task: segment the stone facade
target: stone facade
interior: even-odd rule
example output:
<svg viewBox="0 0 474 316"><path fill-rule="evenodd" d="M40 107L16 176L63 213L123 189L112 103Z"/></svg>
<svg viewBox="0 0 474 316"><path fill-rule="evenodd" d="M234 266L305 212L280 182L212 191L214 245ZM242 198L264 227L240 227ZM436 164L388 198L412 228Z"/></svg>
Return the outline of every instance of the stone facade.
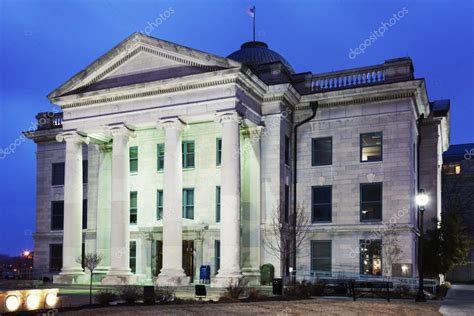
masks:
<svg viewBox="0 0 474 316"><path fill-rule="evenodd" d="M82 159L87 161L87 183L82 184L83 198L87 200L87 226L82 230L84 251L100 253L103 257L96 280L106 284L146 282L179 285L198 280L200 265L210 265L213 285L222 286L235 278L246 277L259 284L261 265L274 264L276 277L291 266L290 259L282 270L283 258L268 246L269 240L279 240L271 233L275 217L291 217L293 200L292 177L294 136L293 127L311 114L309 105L318 102L316 117L299 128L297 138L297 201L311 220L312 186L332 185L332 221L325 223L307 223L303 229L308 233L296 253L296 270L299 277L313 277L311 241L331 240L331 272L356 274L360 273L359 240L382 239L388 226L398 232L402 256L391 264L405 266L405 276L416 275L416 256L417 214L414 199L419 182L417 175L418 116L432 117L423 80L414 78L410 59L390 60L381 65L321 75L295 74L281 62L248 64L207 54L138 34L134 34L49 95L50 100L61 107L63 120L57 124L51 117L28 136L37 143L37 224L35 236L35 269L51 275L52 244L73 243L73 248L62 247L62 272L54 277L57 283L84 283L81 273L71 276L76 267L64 267L66 261L80 254L74 225L64 226L63 230L52 230L51 201L64 201L64 223L70 223L71 214L78 218L77 202L71 203L70 195L77 200L79 184L68 178L64 185L52 186L52 163L66 162L66 174L73 174L69 168L78 165L60 139L73 136L82 142ZM421 182L436 202L428 207L438 213L440 182L430 180L446 144L447 122L438 116L437 133L421 130L422 148ZM360 185L366 183L383 183L382 219L376 222L361 222ZM383 160L374 162L360 162L360 134L381 131ZM312 138L332 137L332 164L325 166L311 166ZM183 189L193 189L193 219L181 218ZM194 166L181 169L182 151L181 142L194 141ZM138 171L130 173L130 147L138 147ZM136 223L129 223L131 208L130 191L137 194ZM165 163L163 170L158 170L158 143L164 146ZM158 191L163 191L163 217L157 218ZM218 138L223 152L218 164ZM220 222L215 216L220 207Z"/></svg>

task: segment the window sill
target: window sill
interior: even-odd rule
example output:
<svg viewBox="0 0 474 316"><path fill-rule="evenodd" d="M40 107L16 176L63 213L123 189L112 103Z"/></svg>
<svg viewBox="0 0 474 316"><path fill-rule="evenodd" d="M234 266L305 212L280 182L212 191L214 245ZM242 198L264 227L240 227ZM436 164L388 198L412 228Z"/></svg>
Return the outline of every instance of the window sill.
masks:
<svg viewBox="0 0 474 316"><path fill-rule="evenodd" d="M360 161L361 164L372 164L381 163L384 161L382 160L378 160L376 161Z"/></svg>
<svg viewBox="0 0 474 316"><path fill-rule="evenodd" d="M130 172L130 176L134 176L138 175L138 172Z"/></svg>
<svg viewBox="0 0 474 316"><path fill-rule="evenodd" d="M325 224L333 224L332 221L332 220L330 221L319 221L311 222L312 225Z"/></svg>
<svg viewBox="0 0 474 316"><path fill-rule="evenodd" d="M333 166L332 162L331 164L325 164L315 165L311 165L311 167L324 167Z"/></svg>
<svg viewBox="0 0 474 316"><path fill-rule="evenodd" d="M194 171L195 169L195 167L191 167L189 168L184 168L181 170L186 171Z"/></svg>
<svg viewBox="0 0 474 316"><path fill-rule="evenodd" d="M64 184L60 185L52 185L52 188L60 188L64 187Z"/></svg>
<svg viewBox="0 0 474 316"><path fill-rule="evenodd" d="M383 223L382 219L379 219L375 220L360 220L360 224L379 224Z"/></svg>

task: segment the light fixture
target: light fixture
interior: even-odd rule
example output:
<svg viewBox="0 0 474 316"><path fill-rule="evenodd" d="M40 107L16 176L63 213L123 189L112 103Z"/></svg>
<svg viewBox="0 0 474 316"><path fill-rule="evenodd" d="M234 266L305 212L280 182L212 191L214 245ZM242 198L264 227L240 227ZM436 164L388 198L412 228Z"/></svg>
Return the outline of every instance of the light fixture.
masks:
<svg viewBox="0 0 474 316"><path fill-rule="evenodd" d="M26 305L29 310L33 310L38 309L40 305L40 300L41 302L39 295L35 294L29 294L27 297L26 301Z"/></svg>
<svg viewBox="0 0 474 316"><path fill-rule="evenodd" d="M45 302L47 306L51 308L56 306L58 299L56 293L48 293L45 298Z"/></svg>
<svg viewBox="0 0 474 316"><path fill-rule="evenodd" d="M15 295L11 295L7 297L5 301L5 305L7 309L9 312L13 312L17 310L20 307L21 303L19 297Z"/></svg>
<svg viewBox="0 0 474 316"><path fill-rule="evenodd" d="M425 207L429 200L428 195L423 191L425 190L420 190L418 194L416 196L416 204L421 207Z"/></svg>

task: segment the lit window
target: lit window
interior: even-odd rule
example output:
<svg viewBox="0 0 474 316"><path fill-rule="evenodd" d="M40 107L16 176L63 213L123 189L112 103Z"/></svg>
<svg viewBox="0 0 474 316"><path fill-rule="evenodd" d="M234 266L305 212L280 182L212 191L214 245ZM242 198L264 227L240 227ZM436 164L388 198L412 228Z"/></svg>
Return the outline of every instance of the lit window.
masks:
<svg viewBox="0 0 474 316"><path fill-rule="evenodd" d="M381 240L360 240L360 274L365 275L382 275L382 244Z"/></svg>
<svg viewBox="0 0 474 316"><path fill-rule="evenodd" d="M360 161L363 162L382 161L382 132L377 132L375 133L368 133L360 135Z"/></svg>

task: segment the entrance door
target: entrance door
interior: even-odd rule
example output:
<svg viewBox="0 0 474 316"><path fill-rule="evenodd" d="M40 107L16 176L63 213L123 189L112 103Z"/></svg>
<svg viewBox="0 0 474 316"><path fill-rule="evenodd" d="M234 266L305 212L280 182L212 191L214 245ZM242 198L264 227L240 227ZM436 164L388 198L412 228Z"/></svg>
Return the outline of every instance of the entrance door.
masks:
<svg viewBox="0 0 474 316"><path fill-rule="evenodd" d="M192 240L183 240L183 268L186 275L187 276L191 277L191 281L193 280L194 276L194 241Z"/></svg>
<svg viewBox="0 0 474 316"><path fill-rule="evenodd" d="M156 240L156 250L155 263L156 265L155 276L158 276L162 268L163 258L163 244L161 240Z"/></svg>

